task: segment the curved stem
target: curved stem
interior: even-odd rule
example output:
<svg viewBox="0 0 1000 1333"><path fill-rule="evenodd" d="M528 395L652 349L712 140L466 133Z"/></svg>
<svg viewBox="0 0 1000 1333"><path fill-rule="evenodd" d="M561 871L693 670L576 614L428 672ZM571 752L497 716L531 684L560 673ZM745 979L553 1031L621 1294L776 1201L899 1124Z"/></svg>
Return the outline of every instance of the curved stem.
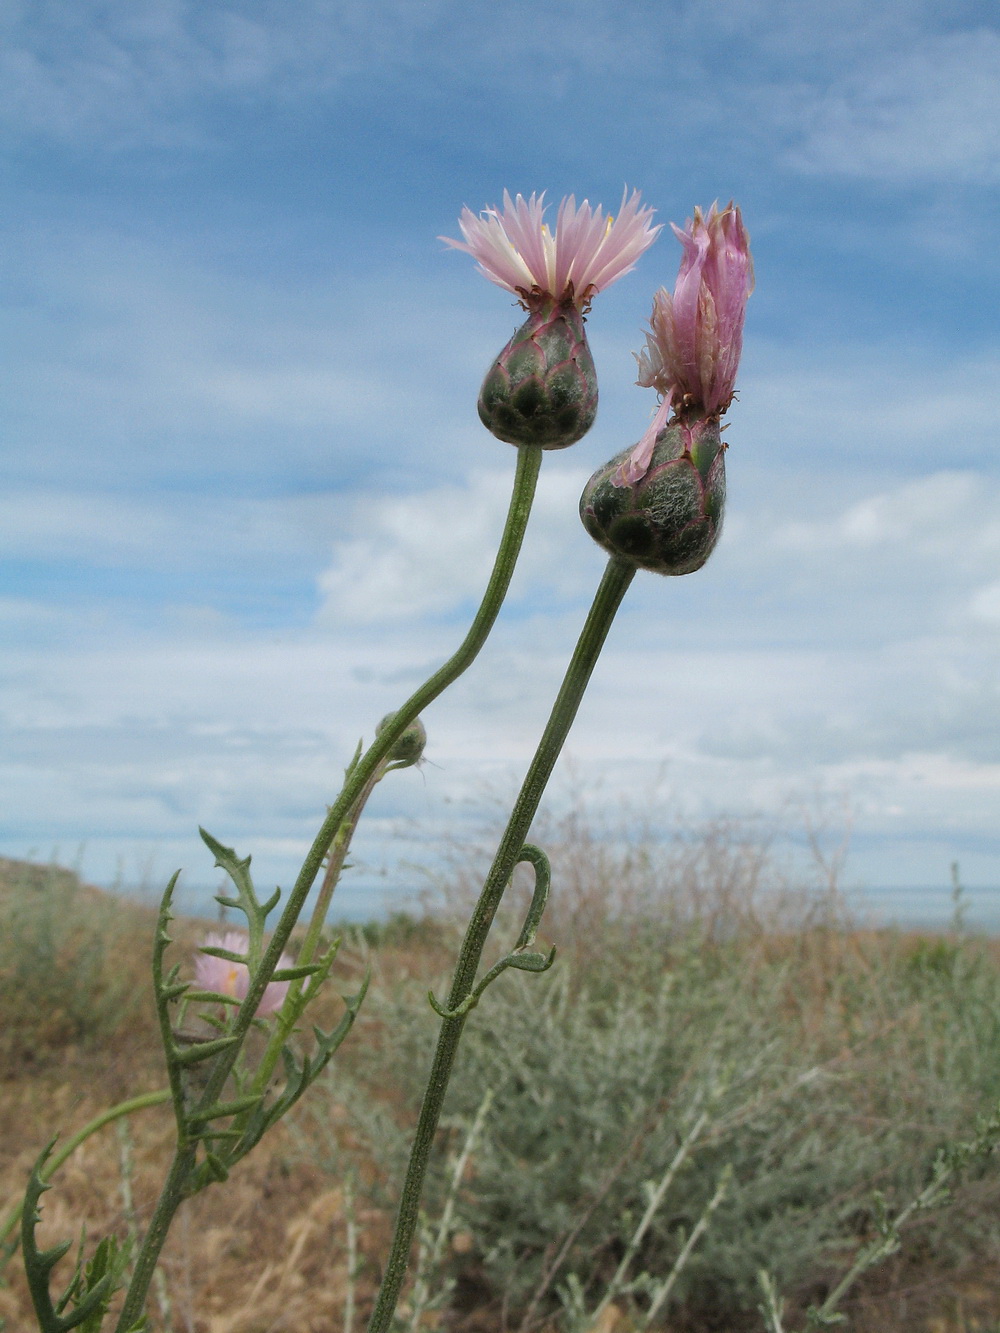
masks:
<svg viewBox="0 0 1000 1333"><path fill-rule="evenodd" d="M335 835L328 857L327 865L307 931L296 959L297 964L311 963L315 956L332 897L345 863L355 829L370 795L385 773L386 763L384 759L369 779ZM296 1001L303 987L303 979L292 982L250 1086L249 1092L263 1092L267 1087L279 1060L282 1048L294 1028L299 1012Z"/></svg>
<svg viewBox="0 0 1000 1333"><path fill-rule="evenodd" d="M453 1012L472 991L486 939L548 781L571 726L614 617L635 572L634 567L613 557L608 565L540 741L521 788L463 940L447 1006ZM418 1219L420 1198L434 1137L467 1015L443 1019L437 1048L420 1114L403 1189L391 1251L367 1333L388 1333L404 1279Z"/></svg>
<svg viewBox="0 0 1000 1333"><path fill-rule="evenodd" d="M486 592L471 626L457 652L396 711L352 769L335 803L331 806L311 846L240 1009L231 1034L238 1039L217 1057L196 1109L200 1110L215 1104L225 1084L265 991L335 836L390 751L415 718L470 666L488 637L505 598L523 540L534 497L543 454L539 446L523 446L517 449L517 463L512 495L503 534ZM194 1153L180 1147L137 1258L136 1269L116 1326L118 1333L131 1329L141 1315L156 1261L172 1218L183 1197L184 1173L193 1167Z"/></svg>
<svg viewBox="0 0 1000 1333"><path fill-rule="evenodd" d="M352 770L338 798L329 811L305 859L260 966L241 1008L232 1033L242 1041L336 833L380 764L413 720L470 666L486 640L505 597L526 529L543 454L538 446L519 448L514 488L501 543L484 599L460 648L393 715ZM236 1058L239 1042L220 1057L203 1095L202 1106L210 1105L218 1096Z"/></svg>
<svg viewBox="0 0 1000 1333"><path fill-rule="evenodd" d="M56 1171L86 1139L109 1123L134 1112L170 1101L171 1093L169 1089L162 1089L154 1092L138 1095L101 1112L67 1140L60 1149L49 1157L39 1174L43 1181L48 1181ZM23 1200L12 1208L0 1230L0 1248L4 1244L19 1222L23 1209Z"/></svg>

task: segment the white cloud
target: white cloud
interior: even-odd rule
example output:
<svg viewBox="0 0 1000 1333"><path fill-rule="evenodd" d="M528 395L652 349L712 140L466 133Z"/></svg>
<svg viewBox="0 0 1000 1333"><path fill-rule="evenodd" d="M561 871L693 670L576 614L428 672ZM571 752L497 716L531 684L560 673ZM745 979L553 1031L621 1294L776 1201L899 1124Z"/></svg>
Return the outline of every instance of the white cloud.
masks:
<svg viewBox="0 0 1000 1333"><path fill-rule="evenodd" d="M868 496L828 520L788 522L775 530L772 541L778 549L802 553L871 552L879 548L896 548L908 560L927 559L946 561L953 571L981 570L983 560L995 563L1000 556L1000 484L993 478L970 472L944 471Z"/></svg>
<svg viewBox="0 0 1000 1333"><path fill-rule="evenodd" d="M813 495L814 518L783 526L766 513L746 513L706 570L687 581L639 575L611 635L569 746L583 774L601 775L608 798L643 792L665 765L675 813L691 819L774 810L817 785L853 796L859 840L877 849L860 857L861 873L890 879L886 848L897 848L899 878L931 879L959 854L971 879L991 873L981 831L992 826L1000 748L1000 695L995 682L996 632L983 616L996 606L998 486L982 477L950 471L838 506ZM0 711L5 731L3 785L14 793L5 847L84 837L88 827L136 861L152 845L206 877L193 826L199 820L256 855L263 874L286 883L355 743L456 647L462 625L432 626L427 618L478 598L506 500L509 473L479 472L467 482L385 502L363 497L349 516L351 532L326 579L329 600L318 628L275 636L207 624L136 642L116 633L84 650L72 635L55 652L8 654ZM557 468L544 473L536 521L512 602L474 669L427 714L431 767L410 795L386 794L435 830L487 775L504 784L525 768L603 563L575 519L581 472ZM392 829L376 822L363 849L371 862L394 855Z"/></svg>
<svg viewBox="0 0 1000 1333"><path fill-rule="evenodd" d="M333 563L318 579L325 601L320 617L324 623L392 621L446 613L482 596L487 583L510 494L511 472L477 472L465 482L414 495L363 499L349 520L354 535L335 544ZM588 474L581 469L549 466L539 479L528 538L522 555L517 588L530 581L535 596L580 589L574 562L564 556L581 532L575 508Z"/></svg>
<svg viewBox="0 0 1000 1333"><path fill-rule="evenodd" d="M922 37L907 46L895 43L875 50L818 95L804 96L797 113L806 119L806 130L789 154L790 163L806 171L864 177L891 184L930 180L996 184L1000 177L1000 33L993 27Z"/></svg>
<svg viewBox="0 0 1000 1333"><path fill-rule="evenodd" d="M8 22L7 42L0 56L0 114L15 127L74 141L100 139L119 145L208 141L209 134L190 115L206 100L220 96L280 103L326 96L359 79L371 99L412 69L424 76L432 65L457 88L464 82L511 87L512 82L538 84L538 64L544 64L548 93L568 93L566 74L582 65L597 73L641 54L647 23L622 24L620 9L600 0L566 3L509 2L499 24L493 6L440 0L306 0L291 7L236 0L225 8L200 5L189 0L113 0L96 11L68 0L47 0ZM523 34L533 33L527 48Z"/></svg>

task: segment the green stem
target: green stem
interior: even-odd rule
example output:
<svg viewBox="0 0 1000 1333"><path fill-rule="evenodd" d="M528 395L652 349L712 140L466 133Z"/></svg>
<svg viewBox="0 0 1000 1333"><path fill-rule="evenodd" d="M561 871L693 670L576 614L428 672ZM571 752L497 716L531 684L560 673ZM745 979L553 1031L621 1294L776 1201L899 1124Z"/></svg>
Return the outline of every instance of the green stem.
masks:
<svg viewBox="0 0 1000 1333"><path fill-rule="evenodd" d="M399 708L352 770L347 782L325 819L305 859L264 957L240 1010L232 1032L241 1039L245 1035L336 833L374 773L413 720L470 666L486 640L505 597L527 525L542 458L540 447L519 447L516 476L507 521L486 594L465 639L456 653ZM240 1043L219 1058L203 1096L202 1105L210 1105L218 1096L236 1058Z"/></svg>
<svg viewBox="0 0 1000 1333"><path fill-rule="evenodd" d="M540 741L517 798L481 894L465 934L447 1005L454 1012L472 991L488 933L555 764L570 729L613 620L636 569L614 557L608 565ZM438 1044L418 1122L399 1209L393 1241L368 1333L388 1333L405 1276L418 1220L420 1198L437 1126L467 1015L442 1020Z"/></svg>
<svg viewBox="0 0 1000 1333"><path fill-rule="evenodd" d="M153 1277L162 1248L177 1209L184 1197L184 1190L196 1161L197 1142L192 1144L178 1145L141 1247L136 1258L135 1267L115 1333L129 1333L138 1323L142 1314L148 1289Z"/></svg>
<svg viewBox="0 0 1000 1333"><path fill-rule="evenodd" d="M486 592L468 633L456 653L398 709L352 769L339 796L325 818L306 857L231 1031L239 1039L216 1059L196 1111L210 1106L218 1100L264 993L336 834L386 757L412 721L470 666L488 637L505 598L523 540L534 497L543 451L535 445L518 448L516 474L504 531ZM173 1216L183 1197L184 1181L178 1173L186 1161L189 1172L195 1156L180 1148L137 1259L135 1275L129 1289L115 1330L126 1333L140 1318L157 1258Z"/></svg>
<svg viewBox="0 0 1000 1333"><path fill-rule="evenodd" d="M172 1098L169 1089L162 1089L157 1091L136 1096L100 1113L67 1140L60 1150L49 1157L40 1173L41 1180L47 1181L84 1141L106 1125L134 1112L167 1102ZM10 1212L0 1231L0 1248L5 1243L21 1218L23 1207L23 1199Z"/></svg>
<svg viewBox="0 0 1000 1333"><path fill-rule="evenodd" d="M384 759L366 784L354 805L336 833L328 855L327 866L306 934L296 960L297 964L308 964L314 959L334 890L339 880L355 829L366 804L374 788L384 775L386 764ZM280 1057L281 1050L300 1016L297 1001L304 984L304 978L292 982L248 1092L261 1092L266 1089Z"/></svg>

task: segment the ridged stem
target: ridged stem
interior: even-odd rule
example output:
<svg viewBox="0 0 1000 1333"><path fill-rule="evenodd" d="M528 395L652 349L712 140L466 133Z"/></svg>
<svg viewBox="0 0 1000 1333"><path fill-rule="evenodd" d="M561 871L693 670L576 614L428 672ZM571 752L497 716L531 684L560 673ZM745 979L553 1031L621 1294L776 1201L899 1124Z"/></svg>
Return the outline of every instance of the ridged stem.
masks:
<svg viewBox="0 0 1000 1333"><path fill-rule="evenodd" d="M345 863L355 829L370 795L385 773L386 763L384 759L371 776L338 830L328 853L327 866L313 910L309 925L296 959L296 964L307 964L314 960L332 897ZM294 1001L302 988L303 980L292 982L248 1091L261 1093L266 1089L277 1066L281 1050L291 1033L297 1020Z"/></svg>
<svg viewBox="0 0 1000 1333"><path fill-rule="evenodd" d="M464 938L446 1008L453 1013L472 992L486 939L548 781L571 726L616 613L635 572L635 567L617 558L610 559L544 731L522 785ZM439 1039L420 1114L402 1193L392 1247L367 1333L388 1333L400 1294L419 1217L419 1204L432 1146L467 1015L442 1019Z"/></svg>

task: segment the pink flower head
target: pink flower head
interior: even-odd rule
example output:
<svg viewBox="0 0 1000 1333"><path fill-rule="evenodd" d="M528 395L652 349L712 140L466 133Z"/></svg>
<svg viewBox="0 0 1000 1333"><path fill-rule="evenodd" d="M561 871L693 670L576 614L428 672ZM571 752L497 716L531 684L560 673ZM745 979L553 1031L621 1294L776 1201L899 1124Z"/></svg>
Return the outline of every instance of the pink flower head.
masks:
<svg viewBox="0 0 1000 1333"><path fill-rule="evenodd" d="M656 388L664 397L648 430L614 475L615 485L632 485L645 476L660 432L665 428L672 407L679 414L719 418L731 404L740 356L746 305L755 284L748 237L739 208L731 202L721 213L714 202L705 218L697 207L683 230L670 224L685 248L673 296L662 288L655 294L646 348L637 356L640 386Z"/></svg>
<svg viewBox="0 0 1000 1333"><path fill-rule="evenodd" d="M464 207L459 222L465 241L440 237L446 244L469 253L478 261L479 269L489 280L517 295L528 309L548 299L573 304L585 311L592 297L629 271L654 240L662 227L650 225L654 209L639 206L640 194L635 190L629 198L625 190L618 216L605 218L601 206L593 210L586 199L578 208L574 196L565 197L560 204L554 233L544 221L544 192L525 201L519 193L513 201L505 190L502 214L495 206L484 209L479 217Z"/></svg>
<svg viewBox="0 0 1000 1333"><path fill-rule="evenodd" d="M722 212L714 202L705 218L697 207L683 230L671 224L684 249L673 297L663 288L655 294L646 349L638 356L640 385L656 388L680 410L692 406L709 416L722 415L731 403L741 351L746 303L755 283L748 237L739 208L730 203Z"/></svg>
<svg viewBox="0 0 1000 1333"><path fill-rule="evenodd" d="M195 958L195 972L196 984L200 989L228 995L241 1001L247 996L249 985L249 973L246 965L200 952ZM202 945L246 955L249 943L246 931L232 930L224 933L209 932L203 940ZM276 1012L284 1002L290 982L268 983L255 1015L259 1017ZM292 967L292 959L283 953L279 960L279 968Z"/></svg>

